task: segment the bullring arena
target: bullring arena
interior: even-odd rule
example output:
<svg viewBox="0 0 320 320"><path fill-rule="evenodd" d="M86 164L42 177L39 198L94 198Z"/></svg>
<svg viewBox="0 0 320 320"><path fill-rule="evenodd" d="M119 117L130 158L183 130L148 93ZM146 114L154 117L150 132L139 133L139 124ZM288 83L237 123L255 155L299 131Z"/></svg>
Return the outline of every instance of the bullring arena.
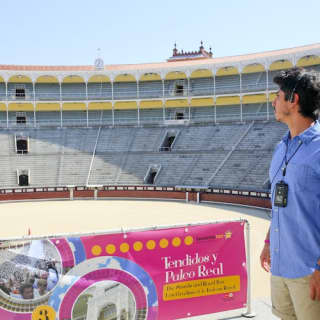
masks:
<svg viewBox="0 0 320 320"><path fill-rule="evenodd" d="M269 308L265 308L264 303L270 306L269 295L270 290L269 281L269 275L260 268L259 253L269 226L269 210L242 206L233 206L225 204L216 204L208 203L198 204L194 202L177 201L135 200L121 200L112 198L108 200L98 200L34 201L6 203L1 203L2 225L2 238L15 238L28 235L35 236L86 233L135 228L199 223L204 222L245 219L249 221L251 241L250 253L251 257L251 281L255 312L259 311L256 319L268 319L264 316L272 317Z"/></svg>
<svg viewBox="0 0 320 320"><path fill-rule="evenodd" d="M26 66L0 65L0 174L1 246L6 255L1 254L1 274L0 311L10 320L10 312L20 320L33 319L41 313L59 309L59 319L87 320L91 311L98 320L121 319L157 319L158 306L154 287L133 286L131 290L115 281L100 281L102 286L92 287L82 295L58 282L60 275L70 284L73 274L93 267L84 257L91 257L97 268L107 269L108 263L145 274L138 265L115 254L115 246L104 249L115 258L103 261L101 245L94 245L84 254L86 236L91 234L94 239L113 230L120 232L137 228L147 228L150 232L162 226L184 226L185 230L204 222L235 221L243 228L243 219L248 220L250 227L250 242L245 238L251 263L251 275L248 286L253 302L253 309L245 315L253 316L252 311L257 311L256 319L276 319L271 315L269 277L260 267L259 256L270 221L270 196L268 169L274 148L287 129L274 119L272 103L278 88L271 80L279 72L296 66L320 71L320 44L233 57L214 58L213 52L205 50L202 41L199 49L191 52L180 52L174 47L172 56L162 63L108 66L98 57L92 66ZM108 290L125 293L126 308L119 310L119 303L100 304L96 312L89 298L100 292L103 296ZM56 262L57 253L47 258L44 252L54 252L52 245L42 240L49 237L58 248L65 237L71 237L68 250L74 261ZM230 305L237 302L236 293L247 287L233 278L232 283L221 297L221 304ZM194 238L173 237L172 247L179 247L182 238L186 247L192 245ZM69 291L79 300L71 306L62 301ZM39 294L38 280L44 273L46 292ZM233 233L228 229L222 234L215 234L216 239L230 239ZM240 242L230 248L236 256L242 250ZM134 244L135 251L140 251L145 244L138 240ZM26 299L23 292L25 284L29 284L30 297ZM130 253L128 243L122 243L122 253ZM192 312L186 313L173 319L191 318ZM248 264L238 262L242 273ZM148 251L155 248L155 242L149 242ZM165 259L168 270L178 261L171 264ZM40 264L42 273L34 270ZM123 270L117 269L117 274L123 276ZM214 319L203 316L192 319ZM169 320L168 313L160 319ZM36 254L37 248L42 252L43 256ZM137 280L130 274L132 283ZM25 252L34 254L31 258ZM173 290L169 285L163 288ZM247 301L241 307L249 306ZM24 261L29 261L28 269Z"/></svg>

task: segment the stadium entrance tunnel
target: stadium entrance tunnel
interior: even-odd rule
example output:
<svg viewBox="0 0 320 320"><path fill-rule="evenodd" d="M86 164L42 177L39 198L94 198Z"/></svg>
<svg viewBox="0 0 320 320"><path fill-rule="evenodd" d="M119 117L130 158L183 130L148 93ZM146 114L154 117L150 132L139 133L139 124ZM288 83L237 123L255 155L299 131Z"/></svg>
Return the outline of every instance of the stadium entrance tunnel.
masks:
<svg viewBox="0 0 320 320"><path fill-rule="evenodd" d="M173 147L175 142L178 135L178 131L174 130L169 130L171 131L167 131L162 142L160 147L160 151L171 151Z"/></svg>
<svg viewBox="0 0 320 320"><path fill-rule="evenodd" d="M18 177L18 185L21 186L29 186L30 181L29 178L30 175L29 170L20 170L19 172L19 169L17 173Z"/></svg>
<svg viewBox="0 0 320 320"><path fill-rule="evenodd" d="M184 94L184 80L179 80L181 81L177 81L175 84L175 91L174 89L175 96L183 96Z"/></svg>
<svg viewBox="0 0 320 320"><path fill-rule="evenodd" d="M155 182L156 178L160 171L160 168L162 168L158 165L154 165L149 167L146 175L144 179L145 184L148 184L153 185Z"/></svg>
<svg viewBox="0 0 320 320"><path fill-rule="evenodd" d="M24 154L28 153L28 139L24 137L16 137L16 153L19 154Z"/></svg>
<svg viewBox="0 0 320 320"><path fill-rule="evenodd" d="M175 120L182 120L186 117L184 117L184 113L182 112L176 112L175 116Z"/></svg>

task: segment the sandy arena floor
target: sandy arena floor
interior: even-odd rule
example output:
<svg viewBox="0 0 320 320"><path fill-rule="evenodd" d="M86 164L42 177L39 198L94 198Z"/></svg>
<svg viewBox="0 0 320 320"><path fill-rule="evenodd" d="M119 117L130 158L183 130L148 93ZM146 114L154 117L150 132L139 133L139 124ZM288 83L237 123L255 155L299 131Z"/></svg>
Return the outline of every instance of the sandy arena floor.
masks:
<svg viewBox="0 0 320 320"><path fill-rule="evenodd" d="M101 200L97 201L89 200L77 201L55 201L33 202L0 203L1 229L0 238L14 237L26 235L30 227L32 236L53 234L85 232L107 230L118 230L122 227L126 229L130 228L189 223L246 218L250 224L250 231L251 244L250 248L252 272L252 293L254 299L270 296L269 275L260 268L259 255L264 243L264 239L269 226L269 220L265 210L261 210L241 207L207 204L200 205L174 202L154 201Z"/></svg>

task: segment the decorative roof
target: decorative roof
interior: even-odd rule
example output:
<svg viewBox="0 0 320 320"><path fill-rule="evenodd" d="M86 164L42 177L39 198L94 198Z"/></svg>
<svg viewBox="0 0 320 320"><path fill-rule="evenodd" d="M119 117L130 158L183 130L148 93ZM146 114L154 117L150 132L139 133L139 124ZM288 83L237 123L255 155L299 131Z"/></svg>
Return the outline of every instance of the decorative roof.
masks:
<svg viewBox="0 0 320 320"><path fill-rule="evenodd" d="M157 70L175 67L183 68L184 67L198 67L205 66L208 68L213 67L216 65L223 65L246 64L259 61L276 60L280 60L290 56L298 55L302 56L302 54L306 56L316 51L316 55L320 56L320 43L316 44L308 45L286 49L270 51L265 52L234 56L214 58L192 59L175 60L168 62L137 64L105 65L104 67L104 71L115 72L128 72L148 70ZM74 71L72 72L84 71L88 72L96 70L94 65L76 66L57 66L23 65L0 65L0 71L39 71L44 72L48 71L53 72L67 72Z"/></svg>
<svg viewBox="0 0 320 320"><path fill-rule="evenodd" d="M211 46L209 52L206 51L203 46L203 41L201 41L201 44L198 51L183 52L185 51L183 50L180 51L180 52L177 50L176 43L174 44L173 55L166 61L170 62L174 61L191 60L208 59L212 58L212 55Z"/></svg>

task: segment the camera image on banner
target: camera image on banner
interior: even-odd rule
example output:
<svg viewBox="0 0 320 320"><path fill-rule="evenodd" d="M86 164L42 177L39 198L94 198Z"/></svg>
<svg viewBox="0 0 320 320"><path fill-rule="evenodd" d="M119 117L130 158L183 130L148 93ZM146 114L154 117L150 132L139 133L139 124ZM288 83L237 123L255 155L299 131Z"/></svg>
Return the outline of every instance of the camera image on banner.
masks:
<svg viewBox="0 0 320 320"><path fill-rule="evenodd" d="M20 241L0 241L0 319L17 320L108 319L118 316L122 319L143 319L154 320L178 319L233 310L244 309L247 305L248 278L244 232L246 221L225 222L143 229L121 232L92 234L29 240L25 238Z"/></svg>

